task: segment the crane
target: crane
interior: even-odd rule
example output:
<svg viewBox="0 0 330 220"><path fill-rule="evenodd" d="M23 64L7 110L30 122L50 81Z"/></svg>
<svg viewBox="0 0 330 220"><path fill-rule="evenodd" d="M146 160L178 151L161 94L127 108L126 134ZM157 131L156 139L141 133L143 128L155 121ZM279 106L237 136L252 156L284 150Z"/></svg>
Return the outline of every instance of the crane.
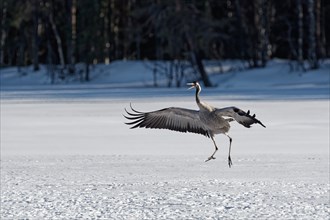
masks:
<svg viewBox="0 0 330 220"><path fill-rule="evenodd" d="M130 104L131 111L129 111L125 108L127 115L123 116L131 122L124 123L133 127L130 129L139 128L167 129L184 133L189 132L203 135L212 139L215 148L214 152L204 161L206 162L216 158L214 156L218 150L214 137L217 134L225 134L229 139L229 145L228 164L230 168L232 166L231 153L232 138L228 134L230 127L230 122L236 121L248 129L253 124L259 124L264 127L266 127L262 122L257 119L255 114L251 115L249 110L246 112L236 107L216 108L206 103L201 101L199 95L201 91L201 85L196 81L186 84L192 87L188 89L196 89L195 97L199 110L193 110L184 108L174 107L165 108L160 110L148 112L142 112L135 110Z"/></svg>

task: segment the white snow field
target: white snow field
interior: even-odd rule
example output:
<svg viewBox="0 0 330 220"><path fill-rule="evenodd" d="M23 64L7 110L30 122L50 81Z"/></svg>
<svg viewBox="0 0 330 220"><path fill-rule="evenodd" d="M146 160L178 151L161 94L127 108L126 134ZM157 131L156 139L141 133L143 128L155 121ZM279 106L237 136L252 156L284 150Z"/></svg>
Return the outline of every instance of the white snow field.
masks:
<svg viewBox="0 0 330 220"><path fill-rule="evenodd" d="M329 146L330 109L329 102L330 77L328 68L306 73L282 73L274 70L286 69L284 65L270 66L262 76L260 70L214 75L212 79L220 85L216 88L202 90L201 99L217 107L236 106L257 115L267 128L256 125L248 129L236 123L232 124L230 134L233 139L232 152L233 167L229 168L227 162L229 140L224 134L215 137L220 148L216 155L216 160L203 162L215 150L211 140L200 135L161 130L141 129L129 129L122 115L130 103L139 111L149 111L174 106L196 109L194 91L183 88L143 88L138 76L127 85L123 82L129 74L112 84L98 82L80 85L50 85L20 78L15 79L15 72L12 68L1 70L1 194L0 219L284 219L330 219ZM128 65L121 67L117 62L115 68L122 69ZM129 84L138 87L126 88ZM224 82L225 77L231 78Z"/></svg>

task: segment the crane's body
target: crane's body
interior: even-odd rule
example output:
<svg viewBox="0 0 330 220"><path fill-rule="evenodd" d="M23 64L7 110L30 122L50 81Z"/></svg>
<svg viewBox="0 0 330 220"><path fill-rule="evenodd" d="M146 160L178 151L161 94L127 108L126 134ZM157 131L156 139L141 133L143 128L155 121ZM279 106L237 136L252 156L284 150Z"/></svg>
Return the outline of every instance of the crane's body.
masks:
<svg viewBox="0 0 330 220"><path fill-rule="evenodd" d="M250 111L245 112L237 107L228 107L219 109L200 101L199 95L201 88L198 82L188 83L192 88L196 88L196 92L195 96L199 111L182 108L174 107L167 108L151 112L140 112L135 110L131 107L132 112L129 112L125 109L128 115L124 117L132 121L125 124L134 126L130 128L144 127L149 128L167 129L182 132L190 132L204 135L211 138L215 146L215 150L212 154L205 162L215 158L214 156L218 149L214 137L217 134L224 134L230 139L228 162L229 168L232 165L231 156L230 156L232 139L228 134L230 127L230 122L234 121L234 120L248 128L255 123L259 124L264 127L265 127L259 120L255 118L255 115L250 116Z"/></svg>

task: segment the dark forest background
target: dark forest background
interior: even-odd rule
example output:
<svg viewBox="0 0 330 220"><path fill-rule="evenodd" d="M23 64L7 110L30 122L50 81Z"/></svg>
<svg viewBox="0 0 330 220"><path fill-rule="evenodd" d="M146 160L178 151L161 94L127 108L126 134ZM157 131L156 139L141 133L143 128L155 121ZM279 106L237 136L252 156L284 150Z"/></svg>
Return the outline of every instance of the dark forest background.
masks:
<svg viewBox="0 0 330 220"><path fill-rule="evenodd" d="M2 67L9 66L20 66L33 65L34 70L38 70L40 63L57 65L67 74L75 73L75 63L82 63L88 64L107 63L120 59L143 60L192 60L203 72L201 60L206 59L238 59L243 60L251 67L262 67L266 65L268 60L275 57L292 60L295 64L293 68L310 69L318 68L320 61L330 55L330 1L326 0L210 0L92 0L1 0L1 39L0 63ZM303 63L308 62L307 68Z"/></svg>

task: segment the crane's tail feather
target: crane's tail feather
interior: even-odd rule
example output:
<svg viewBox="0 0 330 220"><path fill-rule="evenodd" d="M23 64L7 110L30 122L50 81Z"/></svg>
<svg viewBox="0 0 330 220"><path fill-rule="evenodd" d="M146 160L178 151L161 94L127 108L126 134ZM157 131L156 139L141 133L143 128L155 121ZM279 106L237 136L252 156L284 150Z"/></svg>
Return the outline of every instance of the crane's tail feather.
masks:
<svg viewBox="0 0 330 220"><path fill-rule="evenodd" d="M265 128L266 128L266 127L262 122L257 119L256 118L256 114L253 114L251 117L250 112L250 111L249 109L246 113L246 116L252 119L253 119L254 122L259 124Z"/></svg>

